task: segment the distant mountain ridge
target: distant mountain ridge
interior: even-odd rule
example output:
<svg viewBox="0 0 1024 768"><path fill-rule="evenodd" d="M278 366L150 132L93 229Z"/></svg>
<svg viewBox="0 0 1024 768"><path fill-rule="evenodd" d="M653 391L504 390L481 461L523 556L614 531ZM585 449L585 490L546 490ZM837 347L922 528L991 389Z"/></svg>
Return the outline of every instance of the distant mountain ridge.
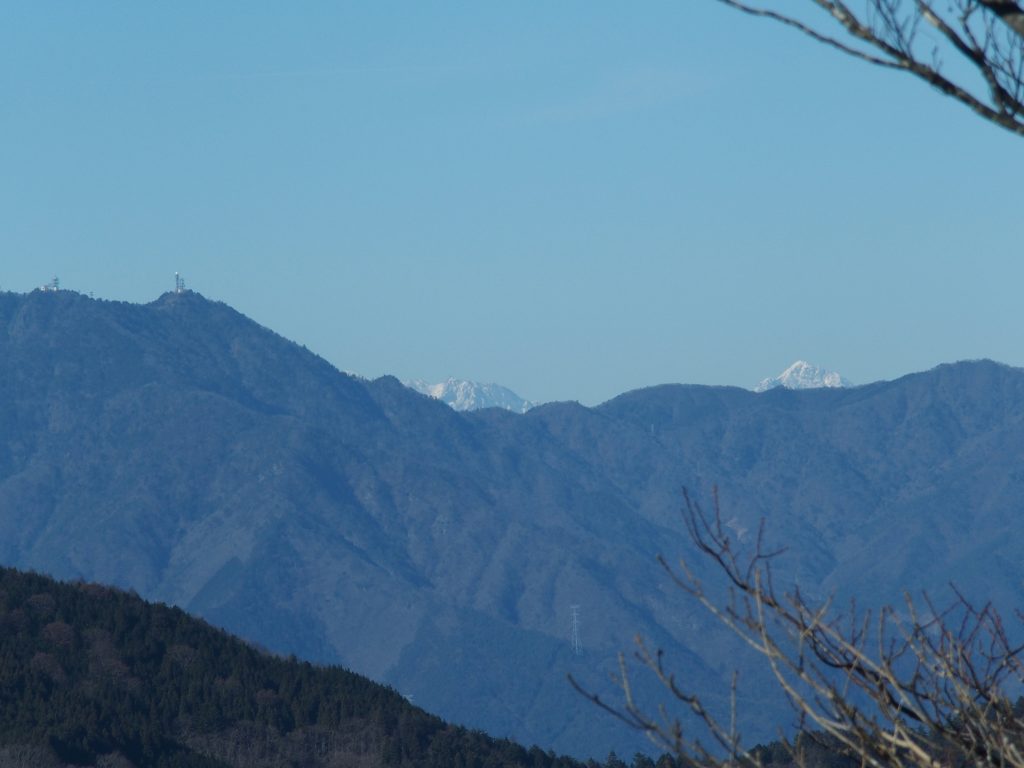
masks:
<svg viewBox="0 0 1024 768"><path fill-rule="evenodd" d="M668 584L653 555L687 556L709 586L715 579L688 546L677 515L681 484L705 499L718 484L727 523L742 544L765 518L769 542L789 548L773 569L777 585L797 582L810 600L836 591L837 605L857 594L859 605L898 600L903 589L941 593L949 581L1000 606L1024 605L1024 471L1024 371L988 361L964 362L865 386L759 395L737 387L667 385L628 392L596 407L551 402L518 415L493 408L463 413L411 391L394 378L357 380L231 309L193 293L168 294L145 306L101 301L62 291L0 296L0 562L66 577L113 583L184 608L275 651L346 666L399 689L446 719L579 756L630 755L647 745L643 737L604 719L564 682L568 671L609 701L618 695L608 679L637 632L665 651L667 661L727 715L732 668L740 666L740 728L750 741L774 738L790 711L739 644ZM578 608L582 655L573 653L570 608ZM655 686L640 675L633 692L641 700L654 695Z"/></svg>
<svg viewBox="0 0 1024 768"><path fill-rule="evenodd" d="M403 383L414 390L444 402L457 411L471 411L486 408L499 408L516 413L523 413L538 405L521 397L508 388L495 384L487 384L451 377L442 382L430 383L420 379L408 380Z"/></svg>
<svg viewBox="0 0 1024 768"><path fill-rule="evenodd" d="M799 359L777 376L763 379L753 390L758 393L779 387L791 389L842 388L852 386L851 382L837 372L824 369Z"/></svg>

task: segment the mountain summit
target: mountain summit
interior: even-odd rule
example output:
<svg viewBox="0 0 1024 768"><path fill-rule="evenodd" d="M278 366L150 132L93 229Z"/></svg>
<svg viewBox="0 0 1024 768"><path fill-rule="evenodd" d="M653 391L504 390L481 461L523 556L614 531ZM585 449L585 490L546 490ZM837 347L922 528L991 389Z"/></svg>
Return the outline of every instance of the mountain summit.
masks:
<svg viewBox="0 0 1024 768"><path fill-rule="evenodd" d="M777 376L763 379L753 390L758 393L779 387L790 389L840 388L852 386L851 382L836 372L827 370L802 360L798 360Z"/></svg>
<svg viewBox="0 0 1024 768"><path fill-rule="evenodd" d="M485 384L450 377L443 382L432 384L419 379L403 382L410 388L446 403L457 411L469 411L495 407L518 413L524 413L537 404L524 399L508 388L495 384Z"/></svg>

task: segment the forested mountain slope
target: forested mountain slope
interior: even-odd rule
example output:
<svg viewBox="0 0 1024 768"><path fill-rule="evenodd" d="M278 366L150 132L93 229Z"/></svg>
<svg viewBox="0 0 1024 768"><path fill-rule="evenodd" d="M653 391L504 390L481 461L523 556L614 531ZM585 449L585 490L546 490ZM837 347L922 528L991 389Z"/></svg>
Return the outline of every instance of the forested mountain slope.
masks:
<svg viewBox="0 0 1024 768"><path fill-rule="evenodd" d="M338 667L325 668L266 654L174 608L146 603L131 594L94 584L63 584L41 576L0 568L0 764L6 768L81 765L217 768L351 766L529 766L533 768L585 768L581 763L448 725L410 704L398 693Z"/></svg>
<svg viewBox="0 0 1024 768"><path fill-rule="evenodd" d="M687 552L677 517L681 484L703 493L720 485L726 521L743 542L766 516L770 539L790 545L777 571L814 594L860 594L868 601L897 598L902 588L940 588L953 578L968 591L1011 604L1020 600L1024 438L1024 372L989 362L952 364L890 382L849 389L754 393L734 388L670 385L628 393L596 408L550 403L520 415L494 410L460 414L387 378L369 382L344 375L316 356L221 305L193 293L169 294L145 306L91 300L74 293L0 294L0 563L133 587L144 596L177 604L275 651L345 666L387 682L447 719L578 755L631 754L645 741L607 722L564 683L567 671L609 695L606 677L637 631L664 647L695 688L721 692L737 663L752 704L745 708L744 732L754 741L771 738L789 710L763 693L764 677L744 659L737 644L670 587L653 558ZM570 642L570 609L578 604L583 654L574 655Z"/></svg>

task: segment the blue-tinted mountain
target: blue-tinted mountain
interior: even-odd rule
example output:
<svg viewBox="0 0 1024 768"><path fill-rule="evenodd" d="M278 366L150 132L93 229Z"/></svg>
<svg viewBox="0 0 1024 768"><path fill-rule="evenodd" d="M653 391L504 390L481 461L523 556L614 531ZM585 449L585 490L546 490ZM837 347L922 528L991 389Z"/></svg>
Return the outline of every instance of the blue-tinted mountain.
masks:
<svg viewBox="0 0 1024 768"><path fill-rule="evenodd" d="M110 582L187 609L275 651L345 666L393 686L446 719L576 755L632 754L645 740L607 721L564 683L567 671L609 697L608 674L637 631L663 647L691 684L725 707L732 667L742 667L744 732L750 740L772 739L789 710L767 694L765 675L730 637L671 587L653 557L688 553L678 514L682 484L705 496L718 484L728 526L744 542L766 517L770 539L790 546L776 568L779 579L796 580L810 595L858 594L868 601L897 600L903 588L941 589L949 580L1010 607L1022 601L1021 518L1024 494L1024 371L985 361L953 364L893 381L847 389L749 391L736 388L668 385L627 393L595 408L553 402L518 415L494 409L461 414L386 377L372 382L353 378L229 308L193 293L169 294L146 306L96 301L66 291L0 297L0 562L67 577ZM579 605L581 654L571 647L570 609ZM637 694L652 696L653 686L640 679Z"/></svg>

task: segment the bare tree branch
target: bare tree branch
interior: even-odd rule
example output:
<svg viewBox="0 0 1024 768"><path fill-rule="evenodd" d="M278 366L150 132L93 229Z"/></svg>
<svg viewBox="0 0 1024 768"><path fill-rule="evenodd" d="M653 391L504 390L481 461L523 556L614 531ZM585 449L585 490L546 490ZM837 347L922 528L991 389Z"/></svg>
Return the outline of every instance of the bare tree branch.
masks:
<svg viewBox="0 0 1024 768"><path fill-rule="evenodd" d="M943 0L941 6L931 0L865 0L863 12L856 12L844 0L805 0L807 7L822 13L820 25L770 7L774 0L717 0L722 4L744 13L780 23L842 53L877 66L907 72L966 106L982 118L1015 134L1024 136L1024 7L1015 0ZM976 86L961 75L947 75L942 70L943 53L959 58L975 72L981 81ZM922 22L939 33L939 43L924 51L919 33ZM827 31L828 26L834 27L837 34Z"/></svg>
<svg viewBox="0 0 1024 768"><path fill-rule="evenodd" d="M887 607L876 613L858 611L855 601L846 612L835 612L830 599L814 605L796 589L779 594L772 583L769 564L781 553L765 549L763 528L750 552L741 553L724 529L716 492L710 514L684 490L683 520L695 549L717 567L731 591L725 601L713 598L684 559L672 567L663 557L658 560L675 584L764 659L772 677L800 717L801 729L791 749L816 732L828 740L833 749L873 768L896 766L986 765L1024 767L1024 723L1009 702L1006 685L1024 683L1023 646L1012 644L996 609L988 603L978 608L954 588L952 604L940 609L927 594L916 600L905 594L903 611ZM666 666L661 650L652 650L638 637L634 660L701 724L712 741L708 746L686 732L680 719L661 709L653 716L635 699L625 658L621 656L617 679L624 701L611 705L576 686L596 704L632 727L642 730L658 745L697 765L758 766L759 757L741 744L735 710L737 679L733 678L727 722L720 721L697 694L687 689Z"/></svg>

